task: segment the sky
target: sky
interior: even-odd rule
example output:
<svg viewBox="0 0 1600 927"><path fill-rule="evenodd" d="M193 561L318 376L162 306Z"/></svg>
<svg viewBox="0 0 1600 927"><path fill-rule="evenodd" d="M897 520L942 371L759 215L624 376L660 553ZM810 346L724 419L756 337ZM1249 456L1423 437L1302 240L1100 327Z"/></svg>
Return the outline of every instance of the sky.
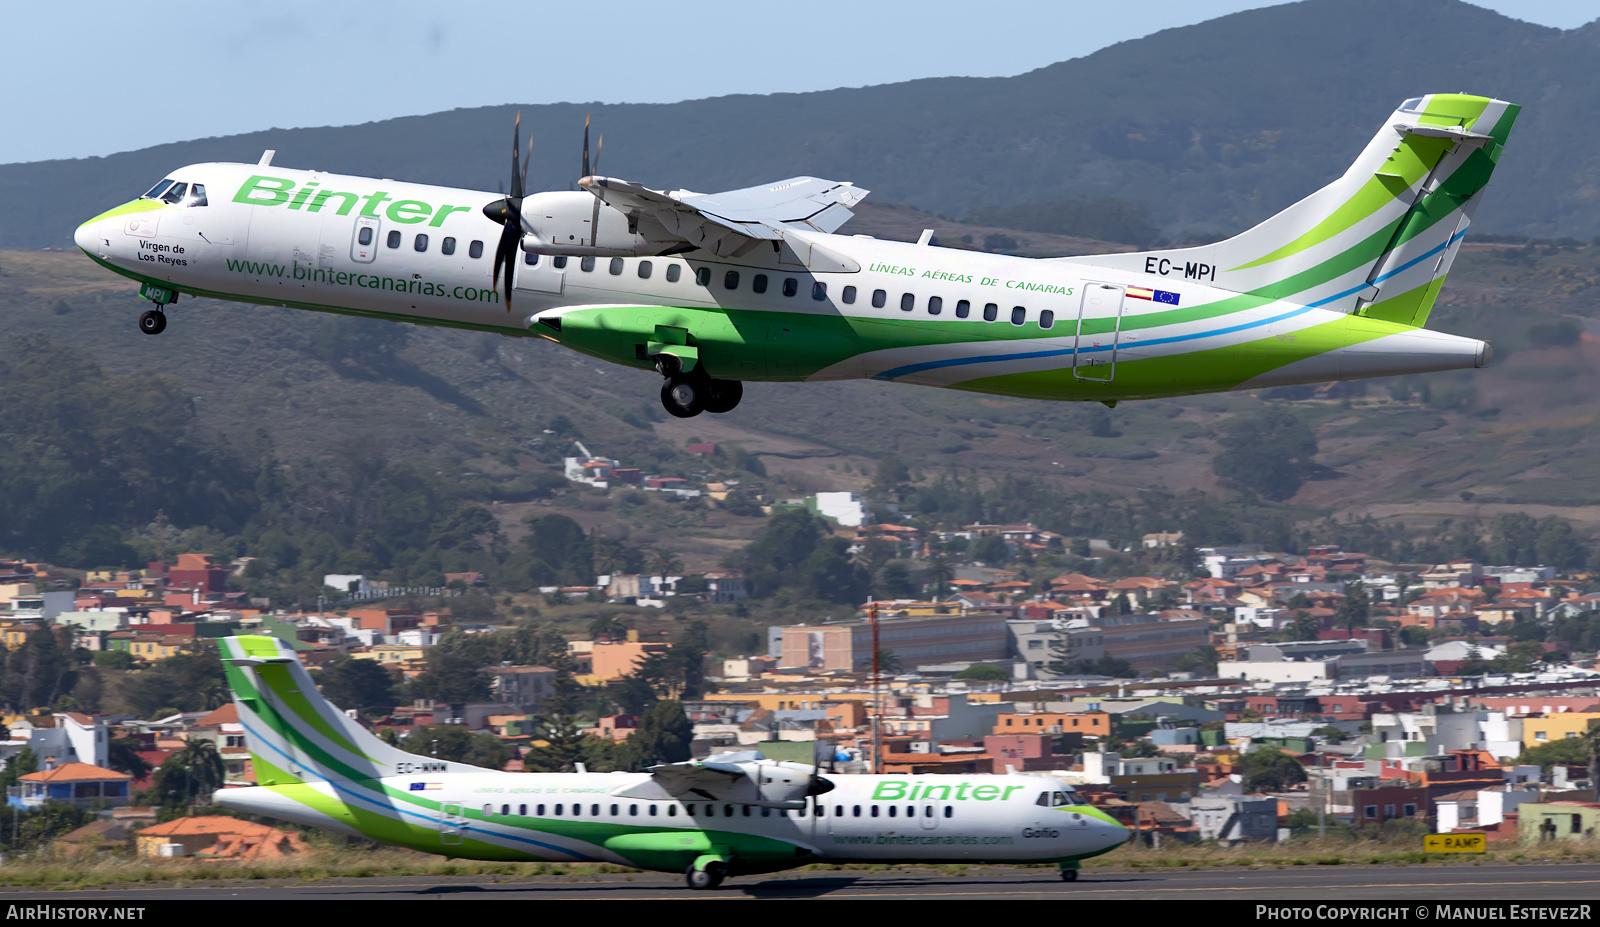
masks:
<svg viewBox="0 0 1600 927"><path fill-rule="evenodd" d="M944 76L1011 76L1166 29L1276 3L1253 0L920 0L896 3L827 0L787 3L711 0L690 4L612 0L597 5L465 0L449 5L421 0L171 0L159 5L91 0L83 3L6 4L8 71L26 77L8 100L8 131L0 134L0 163L105 155L175 141L278 128L349 124L483 105L556 102L655 103L739 93L803 92ZM1568 30L1600 17L1596 0L1471 0L1515 18Z"/></svg>

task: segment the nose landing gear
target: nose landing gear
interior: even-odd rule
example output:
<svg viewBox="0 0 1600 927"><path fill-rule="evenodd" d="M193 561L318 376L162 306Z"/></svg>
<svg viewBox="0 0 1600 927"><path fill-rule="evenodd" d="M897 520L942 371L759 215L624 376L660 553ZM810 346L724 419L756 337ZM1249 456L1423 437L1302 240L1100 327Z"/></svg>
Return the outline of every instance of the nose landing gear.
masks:
<svg viewBox="0 0 1600 927"><path fill-rule="evenodd" d="M140 295L152 301L156 308L145 312L139 317L138 325L141 332L152 335L159 334L165 330L167 322L164 312L165 306L175 302L178 294L172 290L147 284L140 287Z"/></svg>

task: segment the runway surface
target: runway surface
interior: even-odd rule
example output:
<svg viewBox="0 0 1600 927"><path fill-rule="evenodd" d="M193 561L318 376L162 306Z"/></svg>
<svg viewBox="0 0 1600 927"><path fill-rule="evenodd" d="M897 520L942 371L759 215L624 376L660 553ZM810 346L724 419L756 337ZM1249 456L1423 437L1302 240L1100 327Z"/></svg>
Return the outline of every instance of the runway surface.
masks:
<svg viewBox="0 0 1600 927"><path fill-rule="evenodd" d="M1484 864L1480 865L1341 866L1153 872L1086 870L1077 883L1061 882L1054 870L974 867L964 875L910 868L882 871L809 872L733 878L712 891L688 891L679 876L651 873L488 879L481 877L371 877L302 882L270 880L226 883L150 884L67 891L0 891L5 904L40 899L53 903L196 899L217 900L356 900L365 901L590 899L594 900L905 899L1215 899L1343 904L1363 900L1462 902L1494 900L1556 902L1600 900L1600 864L1547 865Z"/></svg>

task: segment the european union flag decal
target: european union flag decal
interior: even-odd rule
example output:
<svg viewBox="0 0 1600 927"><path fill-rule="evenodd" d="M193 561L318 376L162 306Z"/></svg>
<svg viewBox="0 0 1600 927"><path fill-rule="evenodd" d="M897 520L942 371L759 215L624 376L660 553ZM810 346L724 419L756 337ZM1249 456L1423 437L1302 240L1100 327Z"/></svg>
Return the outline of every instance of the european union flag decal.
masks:
<svg viewBox="0 0 1600 927"><path fill-rule="evenodd" d="M409 784L409 791L421 791L426 789L426 783L422 782L413 782Z"/></svg>
<svg viewBox="0 0 1600 927"><path fill-rule="evenodd" d="M1129 286L1124 290L1128 297L1176 306L1180 304L1180 295L1174 292L1135 286Z"/></svg>

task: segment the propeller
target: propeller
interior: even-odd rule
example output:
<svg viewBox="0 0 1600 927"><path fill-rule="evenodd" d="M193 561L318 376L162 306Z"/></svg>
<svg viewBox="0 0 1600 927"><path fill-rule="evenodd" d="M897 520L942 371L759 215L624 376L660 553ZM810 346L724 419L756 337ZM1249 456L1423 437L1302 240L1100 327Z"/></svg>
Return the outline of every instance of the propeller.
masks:
<svg viewBox="0 0 1600 927"><path fill-rule="evenodd" d="M598 138L595 151L592 172L589 151L589 140L590 118L586 113L582 160L582 178L586 179L598 173L601 150L603 146L603 133ZM598 223L601 201L596 195L591 219L590 240L591 246L596 246L598 238Z"/></svg>
<svg viewBox="0 0 1600 927"><path fill-rule="evenodd" d="M502 234L496 246L493 269L493 283L498 288L502 265L505 271L505 301L507 312L511 310L514 270L522 236L521 208L525 193L527 163L520 161L520 112L518 112L514 126L513 156L510 195L485 205L482 211L485 216L503 226ZM527 162L531 162L532 139L530 138Z"/></svg>

